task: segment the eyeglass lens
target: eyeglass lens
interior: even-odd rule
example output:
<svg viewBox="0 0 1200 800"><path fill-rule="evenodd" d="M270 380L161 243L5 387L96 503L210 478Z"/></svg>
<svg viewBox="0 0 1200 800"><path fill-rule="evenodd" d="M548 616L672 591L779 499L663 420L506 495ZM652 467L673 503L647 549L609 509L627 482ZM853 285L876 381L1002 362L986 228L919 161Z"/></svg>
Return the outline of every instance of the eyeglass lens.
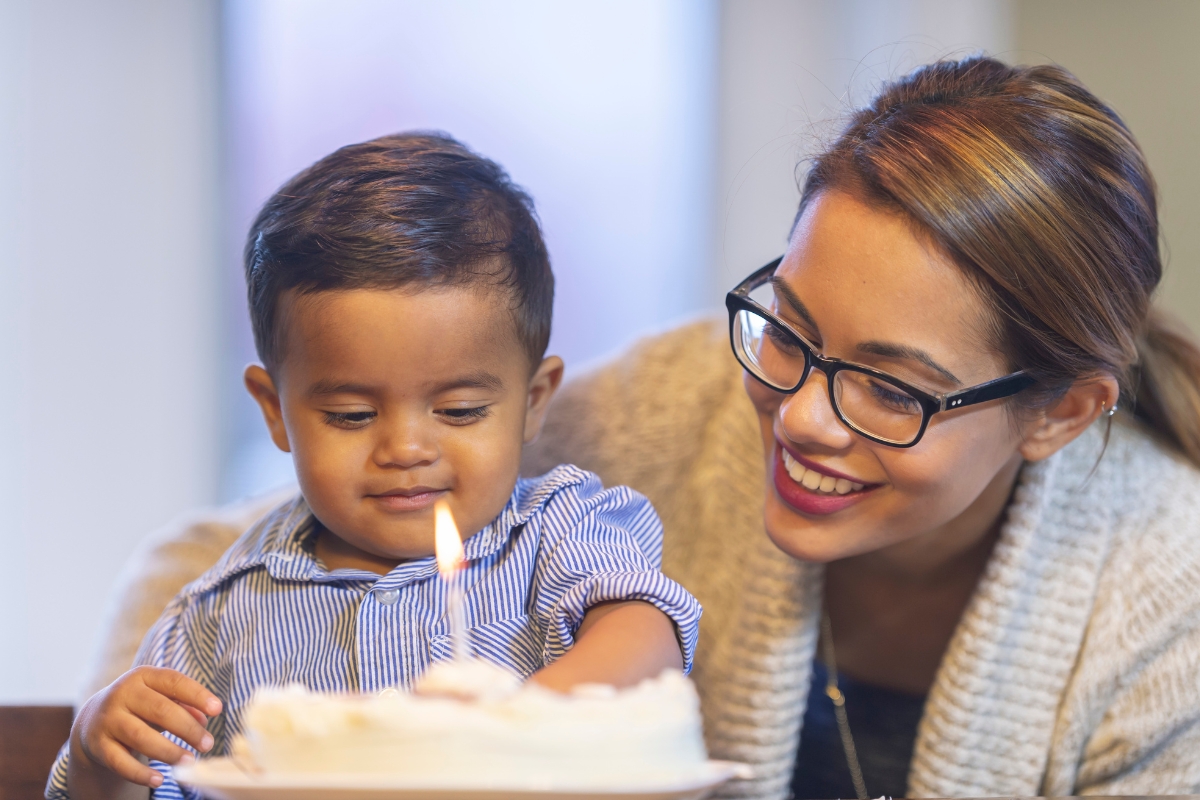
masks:
<svg viewBox="0 0 1200 800"><path fill-rule="evenodd" d="M877 376L842 368L835 375L833 383L833 398L843 418L862 433L896 444L909 444L919 435L923 420L922 404L903 389ZM805 378L805 349L790 332L784 330L759 314L748 310L738 310L733 319L733 340L738 358L744 367L769 386L781 391L793 391Z"/></svg>

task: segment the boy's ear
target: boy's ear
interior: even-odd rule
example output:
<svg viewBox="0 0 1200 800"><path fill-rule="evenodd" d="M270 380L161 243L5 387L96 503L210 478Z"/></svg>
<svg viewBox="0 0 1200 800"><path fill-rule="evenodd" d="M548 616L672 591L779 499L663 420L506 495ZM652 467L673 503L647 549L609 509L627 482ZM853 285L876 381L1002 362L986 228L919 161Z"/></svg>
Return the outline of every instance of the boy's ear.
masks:
<svg viewBox="0 0 1200 800"><path fill-rule="evenodd" d="M279 449L285 452L290 452L290 446L284 424L279 394L270 375L262 366L253 363L245 368L244 381L246 388L259 405L271 437Z"/></svg>
<svg viewBox="0 0 1200 800"><path fill-rule="evenodd" d="M1054 406L1045 411L1027 427L1019 451L1026 461L1039 461L1049 457L1075 439L1099 417L1115 408L1119 397L1119 386L1114 377L1104 376L1100 378L1076 382Z"/></svg>
<svg viewBox="0 0 1200 800"><path fill-rule="evenodd" d="M530 444L536 440L542 429L550 402L562 381L564 370L563 360L557 356L544 358L530 382L524 430L524 444Z"/></svg>

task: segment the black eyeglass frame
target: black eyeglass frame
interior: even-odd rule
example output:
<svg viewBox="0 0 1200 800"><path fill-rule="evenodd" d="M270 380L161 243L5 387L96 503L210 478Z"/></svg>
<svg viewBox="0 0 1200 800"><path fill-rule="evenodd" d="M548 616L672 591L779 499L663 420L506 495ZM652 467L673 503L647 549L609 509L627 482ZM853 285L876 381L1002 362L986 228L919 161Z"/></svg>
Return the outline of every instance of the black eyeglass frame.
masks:
<svg viewBox="0 0 1200 800"><path fill-rule="evenodd" d="M782 255L754 272L727 294L725 303L729 313L730 344L736 358L749 374L769 389L785 394L794 394L803 386L814 367L821 370L826 376L831 407L841 422L855 432L876 443L899 448L910 448L921 440L933 415L940 412L1013 396L1036 383L1036 379L1023 370L950 393L930 393L879 370L852 362L820 355L812 344L776 315L749 297L750 293L767 282L782 261ZM921 427L911 442L901 443L881 438L862 429L844 416L834 392L834 376L844 370L858 372L886 381L909 393L922 407ZM798 382L792 388L783 388L770 383L742 360L735 338L736 316L741 310L757 314L796 340L805 357L805 365Z"/></svg>

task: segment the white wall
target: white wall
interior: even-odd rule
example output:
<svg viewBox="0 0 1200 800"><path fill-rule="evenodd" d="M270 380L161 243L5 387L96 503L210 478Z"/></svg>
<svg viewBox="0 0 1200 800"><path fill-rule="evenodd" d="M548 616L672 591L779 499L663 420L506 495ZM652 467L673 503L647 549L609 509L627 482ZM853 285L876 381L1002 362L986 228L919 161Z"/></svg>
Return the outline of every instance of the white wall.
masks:
<svg viewBox="0 0 1200 800"><path fill-rule="evenodd" d="M1160 217L1166 257L1165 276L1158 300L1184 319L1194 333L1200 331L1200 147L1197 138L1200 123L1200 3L1195 0L1158 0L1152 3L1129 3L1122 0L1058 0L1052 3L1024 0L1018 4L1017 55L1022 62L1058 62L1069 69L1122 116L1143 148L1160 190Z"/></svg>
<svg viewBox="0 0 1200 800"><path fill-rule="evenodd" d="M463 0L433 4L411 0L357 0L335 4L313 0L243 0L226 6L232 169L228 299L231 306L243 307L239 256L242 236L258 206L274 188L299 169L342 144L408 128L443 128L500 162L532 193L540 209L559 285L551 350L565 357L569 369L693 311L721 308L724 293L753 269L782 252L798 196L794 168L816 146L828 121L868 95L878 82L940 55L1011 49L1011 8L1008 0L632 0L565 4L544 0L509 3ZM239 315L224 385L228 417L225 496L236 497L291 478L290 462L271 445L235 374L254 355L244 315Z"/></svg>
<svg viewBox="0 0 1200 800"><path fill-rule="evenodd" d="M631 0L575 2L233 0L219 16L207 0L0 0L0 376L0 542L10 567L0 579L0 703L69 699L112 578L136 540L177 512L209 502L217 492L232 497L287 477L287 458L273 454L240 384L240 367L252 357L239 264L241 238L258 204L290 174L342 144L412 127L442 127L506 166L538 202L560 283L553 346L573 367L690 311L719 305L725 289L782 249L798 196L792 170L824 118L845 108L844 90L853 75L862 87L947 51L1009 48L1009 6L1002 0L799 0Z"/></svg>
<svg viewBox="0 0 1200 800"><path fill-rule="evenodd" d="M880 81L898 76L920 64L946 55L963 55L980 50L1004 56L1012 47L1013 10L1009 0L726 0L722 3L717 187L713 247L715 255L714 299L718 299L750 272L782 253L798 201L797 165L836 130L829 122L869 98Z"/></svg>
<svg viewBox="0 0 1200 800"><path fill-rule="evenodd" d="M0 585L0 703L69 700L115 573L139 538L178 512L214 499L217 469L215 432L218 319L215 313L217 198L215 5L198 0L1 0L0 5L0 392L0 550L5 556Z"/></svg>
<svg viewBox="0 0 1200 800"><path fill-rule="evenodd" d="M226 5L227 58L232 194L227 298L244 309L239 257L242 238L257 208L287 177L341 145L415 127L443 129L502 164L536 199L558 283L551 351L565 357L568 371L652 328L701 308L708 297L717 5L709 0L591 0L587 2L458 0L436 3L407 0L354 0L336 3L292 0L244 0ZM260 419L239 385L240 367L255 357L244 314L240 312L224 379L229 416L226 497L243 495L289 477L290 464L268 441Z"/></svg>
<svg viewBox="0 0 1200 800"><path fill-rule="evenodd" d="M1072 71L1122 115L1140 142L1158 182L1166 269L1159 300L1200 333L1200 176L1200 152L1195 135L1200 126L1200 4L1194 0L1157 0L1151 4L1118 0L726 0L722 3L717 208L714 232L716 284L721 294L758 266L782 252L799 193L791 168L833 131L826 121L869 97L877 82L935 58L982 50L1013 63L1058 62Z"/></svg>

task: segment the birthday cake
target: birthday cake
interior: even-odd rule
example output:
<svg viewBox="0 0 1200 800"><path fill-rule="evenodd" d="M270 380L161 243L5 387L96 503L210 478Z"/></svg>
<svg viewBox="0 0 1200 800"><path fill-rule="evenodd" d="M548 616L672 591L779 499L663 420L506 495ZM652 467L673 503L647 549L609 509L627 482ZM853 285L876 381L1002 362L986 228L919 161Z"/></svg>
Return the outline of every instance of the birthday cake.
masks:
<svg viewBox="0 0 1200 800"><path fill-rule="evenodd" d="M590 684L563 695L532 684L520 684L514 676L481 661L434 666L414 693L386 692L378 696L314 694L298 686L260 691L245 712L243 735L234 743L234 757L245 769L267 775L376 775L400 778L412 786L540 786L600 787L621 784L665 784L694 777L706 765L698 698L690 681L674 670L625 690Z"/></svg>

